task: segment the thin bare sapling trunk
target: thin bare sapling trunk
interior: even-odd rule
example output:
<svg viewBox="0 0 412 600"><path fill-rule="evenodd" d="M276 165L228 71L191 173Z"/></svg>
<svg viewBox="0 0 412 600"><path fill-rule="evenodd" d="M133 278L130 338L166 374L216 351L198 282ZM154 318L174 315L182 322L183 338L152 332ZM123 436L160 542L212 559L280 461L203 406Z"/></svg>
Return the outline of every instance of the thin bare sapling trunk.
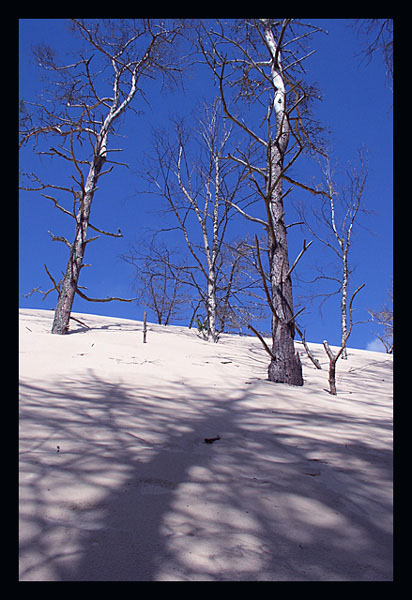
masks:
<svg viewBox="0 0 412 600"><path fill-rule="evenodd" d="M364 283L356 289L351 298L349 306L349 326L346 333L345 337L342 342L341 346L335 355L326 340L323 343L324 348L327 355L329 359L329 374L328 372L329 390L330 394L337 395L336 384L336 365L338 360L343 353L346 348L346 345L353 327L352 310L352 306L354 299L357 294L365 285Z"/></svg>
<svg viewBox="0 0 412 600"><path fill-rule="evenodd" d="M219 105L216 101L210 112L206 111L206 117L204 121L199 123L201 131L201 137L208 153L208 162L205 166L204 173L201 177L204 189L203 202L201 207L196 194L191 193L192 185L189 177L189 185L184 184L181 167L183 150L182 139L180 139L179 155L177 167L177 175L179 186L185 197L188 204L195 213L201 232L207 269L202 269L207 281L206 305L207 315L207 339L218 343L219 335L217 329L217 284L216 263L221 249L228 216L228 206L222 201L224 177L222 166L223 151L230 135L230 131L219 132ZM187 227L182 222L181 226L184 232L187 244L189 239ZM211 221L211 227L207 224Z"/></svg>
<svg viewBox="0 0 412 600"><path fill-rule="evenodd" d="M342 355L342 359L347 359L347 351L345 345L348 329L348 299L350 278L351 272L349 256L352 240L353 227L360 212L368 212L360 206L367 178L367 163L365 153L361 150L359 154L360 168L350 166L346 173L349 184L339 193L336 187L328 156L323 171L325 183L325 189L320 210L313 210L313 217L318 226L316 228L311 225L302 206L300 209L300 215L306 227L317 240L336 255L339 266L340 274L335 276L321 272L313 281L323 280L328 281L335 281L338 285L334 291L318 295L324 296L323 302L328 298L337 294L340 294L340 320Z"/></svg>
<svg viewBox="0 0 412 600"><path fill-rule="evenodd" d="M207 283L206 303L207 317L207 339L217 343L218 339L218 333L216 327L216 272L215 267L218 249L220 245L218 233L219 222L220 184L219 169L220 155L214 154L214 150L210 147L210 160L214 163L215 177L213 184L211 180L212 173L209 171L205 184L206 191L204 199L204 207L200 207L196 197L190 193L189 189L185 185L182 178L181 165L183 146L181 145L179 149L179 155L177 169L177 173L179 185L186 199L196 215L201 231L203 241L204 255L206 259L207 269L203 270ZM208 205L213 193L213 210L211 244L209 239L210 235L208 231ZM188 231L182 220L182 226L184 229L185 236L188 240ZM214 186L213 192L210 186Z"/></svg>
<svg viewBox="0 0 412 600"><path fill-rule="evenodd" d="M144 311L143 332L143 343L146 343L147 331L147 313L148 312Z"/></svg>

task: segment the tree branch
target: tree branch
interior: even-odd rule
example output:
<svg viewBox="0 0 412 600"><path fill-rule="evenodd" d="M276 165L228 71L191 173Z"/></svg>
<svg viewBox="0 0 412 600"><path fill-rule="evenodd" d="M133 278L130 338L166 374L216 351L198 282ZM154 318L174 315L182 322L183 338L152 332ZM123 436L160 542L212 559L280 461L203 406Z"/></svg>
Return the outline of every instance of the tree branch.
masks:
<svg viewBox="0 0 412 600"><path fill-rule="evenodd" d="M68 215L76 219L76 216L71 212L66 209L60 205L59 205L57 200L55 198L45 194L41 194L41 196L51 200L54 204L56 208L63 212L63 213Z"/></svg>
<svg viewBox="0 0 412 600"><path fill-rule="evenodd" d="M54 279L48 270L46 264L44 264L44 269L45 267L46 272L53 284L53 288L52 288L44 294L43 301L49 293L55 289L60 297L60 286L61 282L60 281L57 285Z"/></svg>
<svg viewBox="0 0 412 600"><path fill-rule="evenodd" d="M80 291L78 287L76 289L76 293L83 299L90 302L105 302L116 301L131 302L137 300L137 297L129 299L122 298L116 297L109 297L102 299L95 298L91 298L87 297L84 293Z"/></svg>
<svg viewBox="0 0 412 600"><path fill-rule="evenodd" d="M61 236L56 236L49 230L48 232L52 239L52 241L58 241L62 242L66 245L67 245L71 251L72 245L65 237Z"/></svg>
<svg viewBox="0 0 412 600"><path fill-rule="evenodd" d="M298 334L301 338L302 343L309 358L317 369L320 370L322 369L320 362L315 358L308 345L305 338L305 333L303 333L295 321L294 326Z"/></svg>
<svg viewBox="0 0 412 600"><path fill-rule="evenodd" d="M314 241L310 241L306 246L306 240L304 240L303 243L303 247L301 251L290 268L289 269L286 278L288 278L291 274L294 269L297 265L302 256L306 250L310 247L313 242Z"/></svg>
<svg viewBox="0 0 412 600"><path fill-rule="evenodd" d="M89 223L89 228L99 233L109 236L117 238L122 238L123 236L122 232L121 231L119 227L118 229L118 233L115 233L107 232L98 228L94 226Z"/></svg>
<svg viewBox="0 0 412 600"><path fill-rule="evenodd" d="M252 325L248 324L247 326L258 338L261 342L264 348L272 360L276 361L277 360L264 339L262 336Z"/></svg>
<svg viewBox="0 0 412 600"><path fill-rule="evenodd" d="M230 119L242 129L256 141L265 147L267 147L267 142L262 139L242 122L237 119L228 109L224 95L223 88L223 79L224 77L225 59L222 64L222 67L220 77L218 74L219 82L219 88L222 101L222 105L225 113L229 119Z"/></svg>
<svg viewBox="0 0 412 600"><path fill-rule="evenodd" d="M326 192L322 190L317 190L313 188L295 180L288 176L283 173L282 178L290 183L308 191L315 195L321 195L330 198L329 194Z"/></svg>

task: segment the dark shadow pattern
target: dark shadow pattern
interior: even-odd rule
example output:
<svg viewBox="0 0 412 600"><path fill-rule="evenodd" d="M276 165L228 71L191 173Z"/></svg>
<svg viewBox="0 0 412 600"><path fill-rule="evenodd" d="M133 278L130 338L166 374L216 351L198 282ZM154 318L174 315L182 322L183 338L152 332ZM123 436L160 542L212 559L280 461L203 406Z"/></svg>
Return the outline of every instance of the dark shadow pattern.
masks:
<svg viewBox="0 0 412 600"><path fill-rule="evenodd" d="M101 581L217 580L221 581L392 580L392 455L390 444L378 441L391 435L391 420L378 415L360 417L331 409L329 414L318 414L315 403L319 391L308 388L306 405L277 408L277 387L269 382L251 381L236 392L223 386L206 389L175 382L162 391L161 384L152 389L110 383L90 371L82 381L67 379L41 386L22 382L20 418L21 477L20 580ZM221 439L212 444L204 444L204 438L219 434ZM260 404L252 401L257 393L264 398ZM335 434L331 439L326 432L332 428Z"/></svg>

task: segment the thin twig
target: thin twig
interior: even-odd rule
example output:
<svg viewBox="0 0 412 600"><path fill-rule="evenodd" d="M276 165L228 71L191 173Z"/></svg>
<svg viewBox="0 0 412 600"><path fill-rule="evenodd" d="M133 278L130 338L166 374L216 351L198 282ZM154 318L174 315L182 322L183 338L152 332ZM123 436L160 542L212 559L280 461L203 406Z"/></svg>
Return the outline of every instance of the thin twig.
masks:
<svg viewBox="0 0 412 600"><path fill-rule="evenodd" d="M310 247L313 242L314 241L310 241L309 244L306 245L306 240L304 240L303 243L303 248L288 271L286 279L287 278L291 275L291 274L294 269L297 265L302 256L306 250Z"/></svg>

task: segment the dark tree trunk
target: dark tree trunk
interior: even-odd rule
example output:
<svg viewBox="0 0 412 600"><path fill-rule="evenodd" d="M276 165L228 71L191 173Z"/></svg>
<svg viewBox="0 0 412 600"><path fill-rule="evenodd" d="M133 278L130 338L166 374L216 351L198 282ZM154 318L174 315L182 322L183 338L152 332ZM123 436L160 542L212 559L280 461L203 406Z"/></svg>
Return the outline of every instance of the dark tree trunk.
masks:
<svg viewBox="0 0 412 600"><path fill-rule="evenodd" d="M269 380L280 383L286 383L299 386L303 385L302 369L299 356L294 347L293 299L291 278L289 272L289 264L286 227L284 220L284 211L282 195L282 182L281 175L283 164L283 153L286 149L287 143L287 136L284 140L284 147L282 148L282 138L278 134L278 142L273 144L271 155L270 175L268 179L268 193L270 197L269 204L272 227L269 233L269 257L273 307L275 313L272 318L272 353L276 360L271 360L268 370Z"/></svg>
<svg viewBox="0 0 412 600"><path fill-rule="evenodd" d="M84 195L78 212L75 238L72 244L70 254L65 273L61 286L58 302L56 307L52 329L52 334L57 334L62 335L67 332L73 303L84 258L91 205L93 198L98 178L105 160L104 153L102 156L98 155L91 165L84 190Z"/></svg>
<svg viewBox="0 0 412 600"><path fill-rule="evenodd" d="M299 354L295 351L294 340L293 307L292 287L290 277L287 273L289 266L285 227L282 221L276 229L285 231L282 235L276 234L276 244L272 246L270 260L272 291L272 302L276 314L272 318L272 353L276 360L271 360L268 369L269 380L279 383L286 383L299 386L303 385L302 369Z"/></svg>
<svg viewBox="0 0 412 600"><path fill-rule="evenodd" d="M329 366L329 375L328 379L330 388L330 393L333 395L337 395L336 386L336 360L331 360Z"/></svg>

